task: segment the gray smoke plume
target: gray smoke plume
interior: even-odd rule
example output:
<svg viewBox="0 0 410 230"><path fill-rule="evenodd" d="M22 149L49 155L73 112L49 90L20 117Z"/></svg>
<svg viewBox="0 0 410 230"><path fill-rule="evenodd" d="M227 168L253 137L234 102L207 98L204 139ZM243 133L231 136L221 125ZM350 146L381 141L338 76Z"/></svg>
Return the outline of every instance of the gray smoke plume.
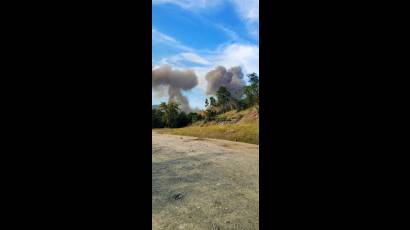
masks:
<svg viewBox="0 0 410 230"><path fill-rule="evenodd" d="M169 102L172 101L179 103L182 111L189 112L193 110L190 108L188 98L182 95L182 91L187 91L192 89L198 84L198 80L196 75L194 71L190 70L173 70L171 66L167 65L162 66L152 70L152 88L160 94L166 89L168 89Z"/></svg>
<svg viewBox="0 0 410 230"><path fill-rule="evenodd" d="M246 84L243 78L244 76L240 67L233 67L228 70L222 66L217 66L215 69L207 73L205 77L208 83L207 85L207 89L206 93L209 95L214 95L221 86L226 87L233 97L238 97L241 91Z"/></svg>

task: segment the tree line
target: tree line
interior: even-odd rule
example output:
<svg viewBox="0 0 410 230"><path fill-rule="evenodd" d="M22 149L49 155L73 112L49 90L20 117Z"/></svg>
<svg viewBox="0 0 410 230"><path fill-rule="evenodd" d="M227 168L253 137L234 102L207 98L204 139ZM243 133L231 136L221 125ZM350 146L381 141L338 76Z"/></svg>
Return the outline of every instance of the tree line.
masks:
<svg viewBox="0 0 410 230"><path fill-rule="evenodd" d="M188 114L180 110L178 103L172 102L166 103L162 102L157 109L152 109L152 128L177 128L186 126L201 119L200 114L192 112Z"/></svg>
<svg viewBox="0 0 410 230"><path fill-rule="evenodd" d="M180 110L178 103L172 102L167 103L163 102L157 107L159 108L152 109L152 128L177 128L186 126L200 120L209 121L214 120L217 115L223 113L236 109L238 111L253 107L259 112L259 78L256 73L248 74L249 81L249 85L244 86L242 90L239 92L239 96L235 97L228 91L226 87L221 86L214 96L205 99L205 110L199 113L192 112L188 114Z"/></svg>

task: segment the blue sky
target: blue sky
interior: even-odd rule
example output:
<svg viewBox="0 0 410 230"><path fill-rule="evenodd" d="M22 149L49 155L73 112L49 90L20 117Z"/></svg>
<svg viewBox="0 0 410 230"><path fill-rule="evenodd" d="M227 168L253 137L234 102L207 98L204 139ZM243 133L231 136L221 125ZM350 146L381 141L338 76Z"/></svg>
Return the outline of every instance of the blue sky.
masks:
<svg viewBox="0 0 410 230"><path fill-rule="evenodd" d="M202 109L204 105L206 84L204 77L209 71L219 65L229 68L235 66L241 66L245 75L252 72L259 74L259 4L257 0L152 0L152 66L159 66L167 64L177 69L191 69L195 71L199 82L198 86L187 92L182 93L189 98L191 107ZM160 95L153 91L152 104L157 104L168 101L167 95Z"/></svg>

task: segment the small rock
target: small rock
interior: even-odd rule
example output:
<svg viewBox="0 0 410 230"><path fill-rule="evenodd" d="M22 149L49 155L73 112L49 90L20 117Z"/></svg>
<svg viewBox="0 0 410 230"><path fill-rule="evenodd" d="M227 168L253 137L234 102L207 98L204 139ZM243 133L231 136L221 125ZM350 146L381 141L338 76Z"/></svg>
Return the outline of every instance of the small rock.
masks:
<svg viewBox="0 0 410 230"><path fill-rule="evenodd" d="M178 200L183 199L184 196L181 194L179 193L174 195L171 197L175 200Z"/></svg>

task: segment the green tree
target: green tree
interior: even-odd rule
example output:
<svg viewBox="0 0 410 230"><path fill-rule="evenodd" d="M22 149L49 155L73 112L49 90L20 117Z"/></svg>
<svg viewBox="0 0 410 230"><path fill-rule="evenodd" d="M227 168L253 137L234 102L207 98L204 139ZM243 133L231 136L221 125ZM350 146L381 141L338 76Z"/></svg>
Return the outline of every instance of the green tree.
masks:
<svg viewBox="0 0 410 230"><path fill-rule="evenodd" d="M161 128L161 117L159 115L157 110L156 109L152 109L152 128Z"/></svg>
<svg viewBox="0 0 410 230"><path fill-rule="evenodd" d="M216 96L218 101L218 105L221 109L221 112L226 112L238 107L238 101L232 97L230 92L225 87L221 86L216 93Z"/></svg>
<svg viewBox="0 0 410 230"><path fill-rule="evenodd" d="M231 95L229 91L225 88L227 87L221 86L216 93L217 100L219 105L222 105L228 103L229 100Z"/></svg>
<svg viewBox="0 0 410 230"><path fill-rule="evenodd" d="M178 116L180 111L179 106L180 105L174 102L170 102L167 104L163 102L159 106L159 110L163 112L164 114L165 125L166 127L170 127L172 128L177 126Z"/></svg>
<svg viewBox="0 0 410 230"><path fill-rule="evenodd" d="M182 112L178 114L176 123L177 123L175 127L183 127L189 125L191 121L190 120L188 116L185 112Z"/></svg>
<svg viewBox="0 0 410 230"><path fill-rule="evenodd" d="M215 119L216 115L217 115L215 110L211 109L208 109L204 111L205 115L205 121L211 121Z"/></svg>
<svg viewBox="0 0 410 230"><path fill-rule="evenodd" d="M211 96L210 99L210 106L212 107L216 107L217 105L215 98Z"/></svg>
<svg viewBox="0 0 410 230"><path fill-rule="evenodd" d="M256 73L253 73L248 75L250 85L244 87L244 93L245 97L244 102L249 106L247 107L254 106L254 104L257 108L258 110L259 104L259 78Z"/></svg>
<svg viewBox="0 0 410 230"><path fill-rule="evenodd" d="M192 112L187 115L190 122L191 123L193 123L201 119L201 117L198 113L194 113Z"/></svg>
<svg viewBox="0 0 410 230"><path fill-rule="evenodd" d="M242 99L237 100L237 111L239 111L243 110L247 108L248 104L246 100L246 98Z"/></svg>
<svg viewBox="0 0 410 230"><path fill-rule="evenodd" d="M161 102L159 106L158 105L158 110L163 111L161 112L165 112L165 111L167 108L167 104L165 102Z"/></svg>
<svg viewBox="0 0 410 230"><path fill-rule="evenodd" d="M205 108L209 106L208 99L206 97L205 104Z"/></svg>
<svg viewBox="0 0 410 230"><path fill-rule="evenodd" d="M164 119L164 113L158 109L152 109L152 128L163 128L165 126Z"/></svg>

